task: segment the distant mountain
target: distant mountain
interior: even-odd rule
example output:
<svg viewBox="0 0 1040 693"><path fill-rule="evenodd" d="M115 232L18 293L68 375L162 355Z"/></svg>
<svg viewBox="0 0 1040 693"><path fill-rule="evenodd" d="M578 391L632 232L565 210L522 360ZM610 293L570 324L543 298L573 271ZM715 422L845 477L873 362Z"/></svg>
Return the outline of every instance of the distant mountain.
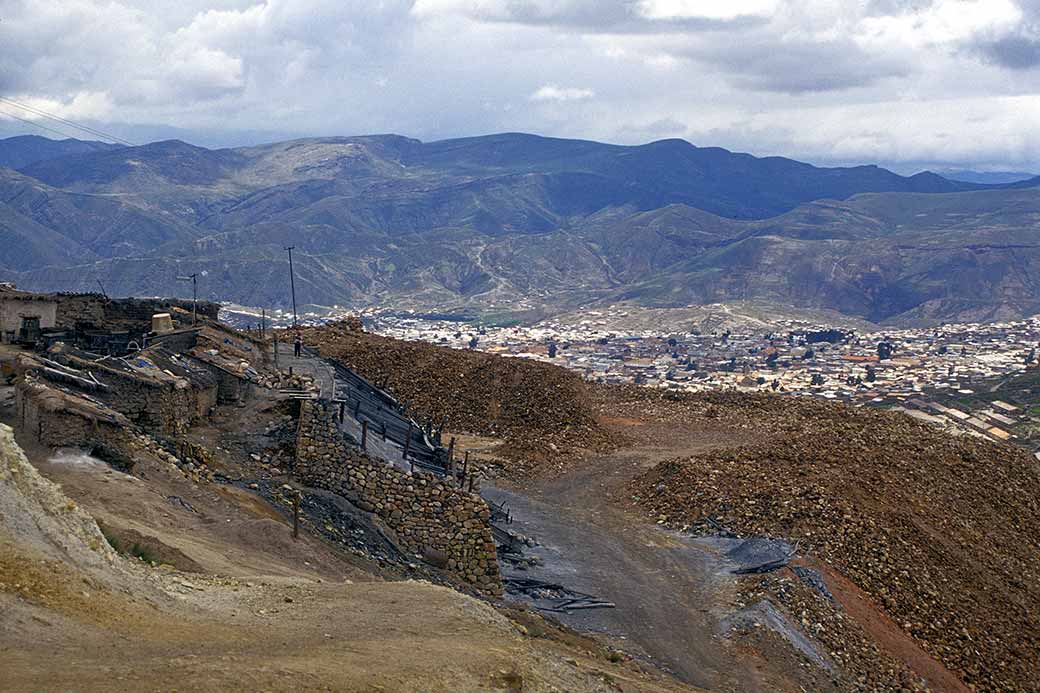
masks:
<svg viewBox="0 0 1040 693"><path fill-rule="evenodd" d="M1038 175L1034 173L1001 171L944 170L937 173L948 180L989 185L1011 183L1026 181L1034 181L1040 179Z"/></svg>
<svg viewBox="0 0 1040 693"><path fill-rule="evenodd" d="M101 149L33 162L0 176L0 232L13 239L34 239L15 257L0 258L0 268L27 287L68 289L91 288L100 276L115 293L169 294L184 290L174 277L187 271L202 272L205 296L254 304L286 305L285 246L296 247L297 296L300 303L370 304L495 311L568 308L596 301L635 300L655 306L756 298L798 307L830 308L874 320L930 320L1029 312L1035 305L1033 241L1040 215L1037 181L993 186L951 180L928 172L905 178L879 167L820 168L785 158L761 158L670 140L628 147L513 133L429 143L394 135L305 139L237 149L210 150L174 140L134 147Z"/></svg>
<svg viewBox="0 0 1040 693"><path fill-rule="evenodd" d="M954 192L978 187L925 173L906 178L874 166L822 168L780 157L758 158L717 148L700 148L681 140L665 140L641 146L621 146L520 134L504 134L428 143L396 136L311 139L236 150L209 150L174 141L44 161L22 168L23 172L50 185L83 192L121 192L167 196L172 188L205 186L239 201L242 193L266 191L279 195L279 204L298 199L303 185L303 195L342 198L364 194L373 213L386 217L378 201L400 207L403 193L422 209L456 207L455 197L520 197L537 205L546 213L529 216L530 230L540 232L556 225L561 217L590 214L606 207L628 206L644 211L672 204L684 204L730 218L759 219L782 213L804 202L825 198L843 199L860 192ZM516 219L482 219L514 227ZM314 181L336 181L318 190Z"/></svg>
<svg viewBox="0 0 1040 693"><path fill-rule="evenodd" d="M26 135L0 139L0 167L18 169L38 162L75 154L100 152L120 148L122 146L96 141L86 141L75 139L53 140L41 136Z"/></svg>

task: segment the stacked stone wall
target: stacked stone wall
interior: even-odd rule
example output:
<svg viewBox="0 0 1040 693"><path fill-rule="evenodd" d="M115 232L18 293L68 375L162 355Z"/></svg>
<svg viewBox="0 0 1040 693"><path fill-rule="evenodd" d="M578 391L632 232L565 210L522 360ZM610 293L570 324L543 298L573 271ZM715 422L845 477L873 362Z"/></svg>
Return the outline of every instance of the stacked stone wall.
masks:
<svg viewBox="0 0 1040 693"><path fill-rule="evenodd" d="M56 323L57 327L68 328L75 327L77 323L87 323L95 325L103 325L105 318L105 305L107 301L101 294L59 294L55 297L57 302Z"/></svg>
<svg viewBox="0 0 1040 693"><path fill-rule="evenodd" d="M19 418L19 431L35 442L51 448L77 448L90 450L100 446L115 450L128 451L133 448L133 434L124 418L119 421L105 421L64 409L53 409L47 406L34 388L23 381L16 388L16 411Z"/></svg>
<svg viewBox="0 0 1040 693"><path fill-rule="evenodd" d="M383 461L369 458L340 431L334 409L322 401L304 401L301 405L295 474L303 483L339 494L365 510L376 514L391 527L407 549L430 558L437 557L449 572L489 593L500 593L501 587L495 545L488 522L491 510L479 496L460 489L451 482L423 472L402 471Z"/></svg>
<svg viewBox="0 0 1040 693"><path fill-rule="evenodd" d="M144 428L168 435L183 434L198 420L208 415L217 404L217 387L215 382L203 385L195 384L181 387L169 382L153 382L122 373L105 373L104 379L111 389L103 398L111 407Z"/></svg>
<svg viewBox="0 0 1040 693"><path fill-rule="evenodd" d="M192 300L176 299L146 299L126 298L110 300L105 306L105 316L107 320L150 323L152 316L157 313L168 312L174 307L189 312L194 308ZM206 318L216 321L219 314L220 304L200 300L197 304L196 311L199 318Z"/></svg>
<svg viewBox="0 0 1040 693"><path fill-rule="evenodd" d="M213 378L216 385L214 397L216 402L220 404L235 404L249 399L253 392L252 385L249 381L209 363L199 360L198 365L205 369Z"/></svg>
<svg viewBox="0 0 1040 693"><path fill-rule="evenodd" d="M57 302L56 324L60 327L70 328L79 323L89 323L100 328L109 326L113 322L133 322L150 325L152 315L178 308L190 312L192 308L192 301L179 299L110 299L100 294L85 294L56 294L54 297ZM216 320L220 309L219 304L200 300L197 305L197 316Z"/></svg>

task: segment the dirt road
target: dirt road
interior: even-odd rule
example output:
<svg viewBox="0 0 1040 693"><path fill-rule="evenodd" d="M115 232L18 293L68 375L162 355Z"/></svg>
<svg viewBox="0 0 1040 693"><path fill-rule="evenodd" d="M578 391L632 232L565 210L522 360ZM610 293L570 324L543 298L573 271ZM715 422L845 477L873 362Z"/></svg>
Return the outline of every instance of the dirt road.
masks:
<svg viewBox="0 0 1040 693"><path fill-rule="evenodd" d="M527 551L542 563L522 571L503 565L505 576L528 577L555 582L615 603L617 608L576 611L552 616L581 632L597 633L617 646L645 658L695 686L722 691L757 691L798 690L785 671L771 671L740 657L720 634L719 621L734 610L734 578L727 573L717 554L701 542L648 523L609 499L638 471L667 457L734 443L731 437L722 435L670 436L665 447L642 446L587 460L551 478L518 487L486 486L482 495L510 507L514 520L508 528L540 543Z"/></svg>

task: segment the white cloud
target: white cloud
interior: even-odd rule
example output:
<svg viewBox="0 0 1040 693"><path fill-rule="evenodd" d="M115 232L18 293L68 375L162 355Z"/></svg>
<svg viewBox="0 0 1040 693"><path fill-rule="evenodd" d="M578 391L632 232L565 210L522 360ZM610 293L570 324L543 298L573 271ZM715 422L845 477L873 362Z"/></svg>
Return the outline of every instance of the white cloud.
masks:
<svg viewBox="0 0 1040 693"><path fill-rule="evenodd" d="M775 12L778 6L778 0L639 0L636 6L639 14L647 19L656 20L695 19L732 20L743 17L766 17Z"/></svg>
<svg viewBox="0 0 1040 693"><path fill-rule="evenodd" d="M590 99L595 96L594 90L585 88L563 87L553 84L546 84L539 88L530 96L530 100L535 101L553 101L557 102L578 101Z"/></svg>
<svg viewBox="0 0 1040 693"><path fill-rule="evenodd" d="M167 4L144 0L0 0L4 6L0 52L0 93L141 141L164 124L206 134L209 143L231 128L293 134L345 134L393 132L429 139L510 130L634 143L658 137L687 136L702 144L821 160L951 158L958 162L1040 160L1040 121L1032 104L1040 90L1040 3L1033 0L577 0L185 0Z"/></svg>
<svg viewBox="0 0 1040 693"><path fill-rule="evenodd" d="M939 0L920 9L891 15L864 18L860 25L860 40L873 41L918 47L934 44L950 44L967 39L984 32L1010 29L1023 19L1021 8L1011 0Z"/></svg>

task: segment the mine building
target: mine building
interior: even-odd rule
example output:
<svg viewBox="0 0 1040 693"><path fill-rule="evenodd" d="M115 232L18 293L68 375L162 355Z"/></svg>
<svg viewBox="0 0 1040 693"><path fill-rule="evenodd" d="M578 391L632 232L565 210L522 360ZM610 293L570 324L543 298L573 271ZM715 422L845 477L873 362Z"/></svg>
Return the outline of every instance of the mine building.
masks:
<svg viewBox="0 0 1040 693"><path fill-rule="evenodd" d="M11 283L0 283L0 342L35 344L43 329L55 328L57 320L58 302L52 295L38 294L20 291Z"/></svg>

